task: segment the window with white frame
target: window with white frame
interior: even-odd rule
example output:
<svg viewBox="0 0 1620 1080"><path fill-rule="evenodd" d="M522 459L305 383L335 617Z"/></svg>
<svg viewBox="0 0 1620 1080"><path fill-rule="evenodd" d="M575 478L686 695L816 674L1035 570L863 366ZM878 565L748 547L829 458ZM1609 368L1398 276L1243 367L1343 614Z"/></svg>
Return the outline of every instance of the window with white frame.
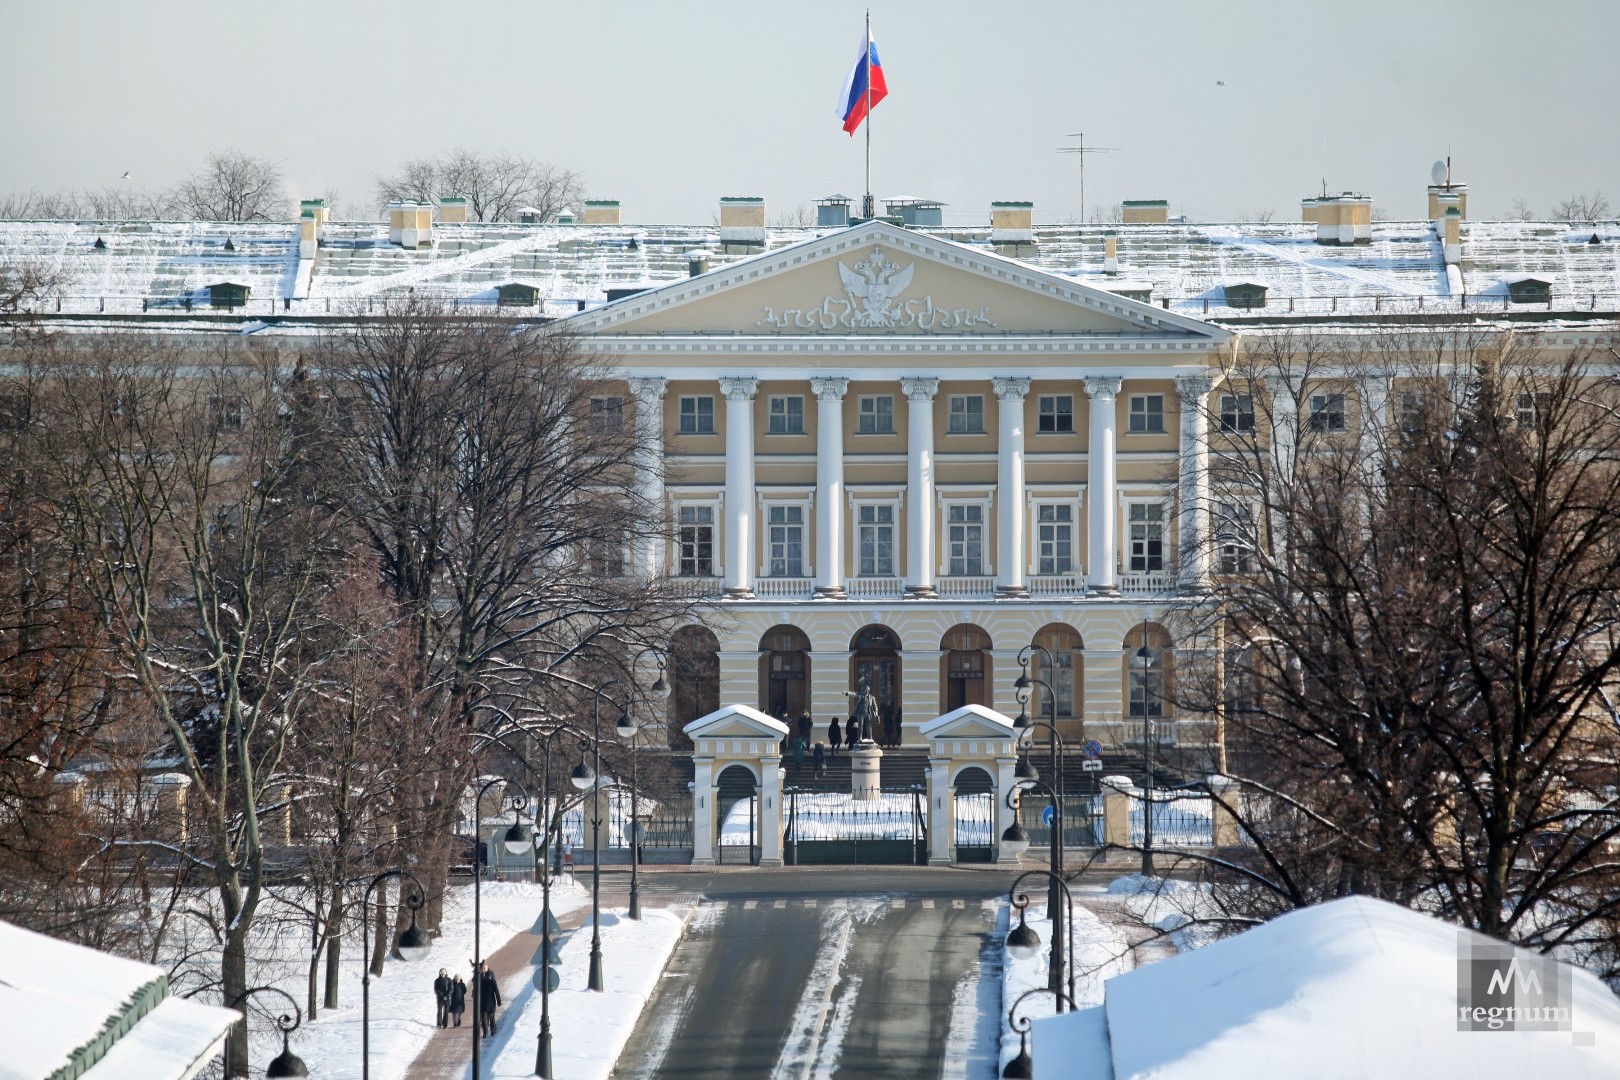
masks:
<svg viewBox="0 0 1620 1080"><path fill-rule="evenodd" d="M1254 573L1256 568L1255 549L1256 542L1255 517L1252 508L1243 502L1223 502L1215 503L1214 534L1219 573L1229 575Z"/></svg>
<svg viewBox="0 0 1620 1080"><path fill-rule="evenodd" d="M889 577L894 575L894 506L885 504L863 504L858 507L857 531L859 574L863 576Z"/></svg>
<svg viewBox="0 0 1620 1080"><path fill-rule="evenodd" d="M703 395L679 397L679 433L683 435L706 435L715 433L715 400L713 396Z"/></svg>
<svg viewBox="0 0 1620 1080"><path fill-rule="evenodd" d="M1037 573L1044 575L1066 574L1073 570L1074 531L1072 505L1065 503L1039 503L1037 507L1036 538L1037 544Z"/></svg>
<svg viewBox="0 0 1620 1080"><path fill-rule="evenodd" d="M1345 395L1340 393L1311 394L1308 428L1311 432L1320 433L1342 432L1346 430Z"/></svg>
<svg viewBox="0 0 1620 1080"><path fill-rule="evenodd" d="M591 397L588 428L592 434L612 434L622 430L623 420L623 399L616 396Z"/></svg>
<svg viewBox="0 0 1620 1080"><path fill-rule="evenodd" d="M984 397L980 395L950 395L949 400L948 432L952 434L984 434Z"/></svg>
<svg viewBox="0 0 1620 1080"><path fill-rule="evenodd" d="M893 409L893 397L889 395L866 395L858 398L858 422L857 433L862 434L892 434L894 430Z"/></svg>
<svg viewBox="0 0 1620 1080"><path fill-rule="evenodd" d="M1128 549L1128 571L1134 573L1153 573L1164 569L1164 503L1157 501L1134 501L1127 505Z"/></svg>
<svg viewBox="0 0 1620 1080"><path fill-rule="evenodd" d="M625 553L623 540L612 537L595 537L587 541L586 550L586 562L588 571L591 576L599 578L616 578L623 577L625 572Z"/></svg>
<svg viewBox="0 0 1620 1080"><path fill-rule="evenodd" d="M1041 395L1038 399L1038 425L1037 429L1039 433L1072 433L1074 429L1073 395Z"/></svg>
<svg viewBox="0 0 1620 1080"><path fill-rule="evenodd" d="M770 396L767 433L775 435L791 434L799 435L804 433L804 397L795 395Z"/></svg>
<svg viewBox="0 0 1620 1080"><path fill-rule="evenodd" d="M678 559L678 575L685 577L712 577L715 573L714 551L715 545L715 514L712 505L689 505L679 506L677 527Z"/></svg>
<svg viewBox="0 0 1620 1080"><path fill-rule="evenodd" d="M245 405L243 396L232 394L209 396L207 402L209 415L212 423L217 430L230 431L241 431L244 425Z"/></svg>
<svg viewBox="0 0 1620 1080"><path fill-rule="evenodd" d="M1163 433L1165 429L1164 408L1164 394L1140 394L1131 396L1129 400L1129 422L1128 431L1132 433Z"/></svg>
<svg viewBox="0 0 1620 1080"><path fill-rule="evenodd" d="M1551 402L1551 395L1546 392L1524 392L1517 395L1515 416L1518 427L1527 430L1536 430L1544 420Z"/></svg>
<svg viewBox="0 0 1620 1080"><path fill-rule="evenodd" d="M1255 415L1252 394L1246 393L1221 394L1220 401L1220 432L1231 434L1242 434L1254 432L1255 427Z"/></svg>
<svg viewBox="0 0 1620 1080"><path fill-rule="evenodd" d="M768 508L768 576L796 578L804 576L804 511L801 505L773 505Z"/></svg>
<svg viewBox="0 0 1620 1080"><path fill-rule="evenodd" d="M984 507L978 504L950 504L947 508L947 551L948 573L953 576L976 576L983 573Z"/></svg>

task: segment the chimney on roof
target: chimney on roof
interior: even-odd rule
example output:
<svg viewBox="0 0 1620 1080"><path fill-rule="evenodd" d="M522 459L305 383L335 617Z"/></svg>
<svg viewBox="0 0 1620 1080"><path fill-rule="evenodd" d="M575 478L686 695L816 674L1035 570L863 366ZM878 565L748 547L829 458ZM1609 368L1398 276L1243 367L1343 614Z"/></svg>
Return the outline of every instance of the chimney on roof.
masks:
<svg viewBox="0 0 1620 1080"><path fill-rule="evenodd" d="M1308 197L1302 200L1302 221L1317 224L1317 243L1327 245L1369 244L1371 236L1372 197L1351 192L1335 196Z"/></svg>
<svg viewBox="0 0 1620 1080"><path fill-rule="evenodd" d="M431 206L410 201L389 202L390 241L408 250L432 245L433 210Z"/></svg>
<svg viewBox="0 0 1620 1080"><path fill-rule="evenodd" d="M469 221L467 200L463 197L451 196L439 197L438 204L438 220L442 223L465 223Z"/></svg>
<svg viewBox="0 0 1620 1080"><path fill-rule="evenodd" d="M318 219L314 210L306 206L301 212L300 223L299 256L300 261L314 260L318 244Z"/></svg>
<svg viewBox="0 0 1620 1080"><path fill-rule="evenodd" d="M1446 209L1440 232L1442 238L1444 261L1447 265L1460 265L1460 227L1462 216L1460 209L1454 205Z"/></svg>
<svg viewBox="0 0 1620 1080"><path fill-rule="evenodd" d="M762 246L766 239L766 206L764 198L751 197L723 197L720 201L720 239L723 244L734 244Z"/></svg>
<svg viewBox="0 0 1620 1080"><path fill-rule="evenodd" d="M695 277L707 272L709 268L708 252L702 249L692 249L685 254L688 260L689 277Z"/></svg>
<svg viewBox="0 0 1620 1080"><path fill-rule="evenodd" d="M324 228L330 218L330 209L325 198L315 198L301 200L301 213L313 213L317 229Z"/></svg>
<svg viewBox="0 0 1620 1080"><path fill-rule="evenodd" d="M585 200L583 217L581 223L585 225L619 225L621 222L619 201L608 199Z"/></svg>
<svg viewBox="0 0 1620 1080"><path fill-rule="evenodd" d="M849 197L841 195L834 195L816 200L818 227L842 228L849 224L850 210L852 201Z"/></svg>
<svg viewBox="0 0 1620 1080"><path fill-rule="evenodd" d="M991 203L991 242L997 245L1025 245L1034 243L1033 228L1033 203L1026 201L1000 201Z"/></svg>
<svg viewBox="0 0 1620 1080"><path fill-rule="evenodd" d="M1168 205L1167 200L1123 200L1122 205L1122 222L1130 224L1166 224L1169 219Z"/></svg>
<svg viewBox="0 0 1620 1080"><path fill-rule="evenodd" d="M1111 276L1118 274L1117 242L1118 243L1116 230L1110 229L1105 232L1104 241L1105 245L1104 264L1104 273Z"/></svg>

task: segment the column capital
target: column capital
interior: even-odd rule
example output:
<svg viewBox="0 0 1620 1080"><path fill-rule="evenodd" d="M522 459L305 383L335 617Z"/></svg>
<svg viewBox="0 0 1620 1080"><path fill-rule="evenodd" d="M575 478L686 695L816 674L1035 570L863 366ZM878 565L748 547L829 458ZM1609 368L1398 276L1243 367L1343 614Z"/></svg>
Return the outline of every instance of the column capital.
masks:
<svg viewBox="0 0 1620 1080"><path fill-rule="evenodd" d="M998 398L1005 400L1022 401L1027 394L1032 381L1027 377L999 377L993 380L994 390Z"/></svg>
<svg viewBox="0 0 1620 1080"><path fill-rule="evenodd" d="M911 402L928 402L933 401L939 390L939 379L930 377L918 377L900 379L902 390Z"/></svg>
<svg viewBox="0 0 1620 1080"><path fill-rule="evenodd" d="M1083 384L1087 393L1093 400L1107 401L1113 401L1120 390L1122 386L1123 379L1118 376L1095 376L1084 378Z"/></svg>
<svg viewBox="0 0 1620 1080"><path fill-rule="evenodd" d="M662 400L665 396L668 381L663 377L632 377L627 380L632 395L640 402L646 404L654 404Z"/></svg>
<svg viewBox="0 0 1620 1080"><path fill-rule="evenodd" d="M1204 372L1178 375L1175 380L1180 395L1183 400L1204 398L1213 390L1215 379L1212 374Z"/></svg>
<svg viewBox="0 0 1620 1080"><path fill-rule="evenodd" d="M759 379L752 377L723 377L718 380L722 393L728 400L737 401L753 400L757 393Z"/></svg>
<svg viewBox="0 0 1620 1080"><path fill-rule="evenodd" d="M847 393L850 380L846 377L820 377L811 379L811 386L815 395L819 400L828 401L841 401Z"/></svg>

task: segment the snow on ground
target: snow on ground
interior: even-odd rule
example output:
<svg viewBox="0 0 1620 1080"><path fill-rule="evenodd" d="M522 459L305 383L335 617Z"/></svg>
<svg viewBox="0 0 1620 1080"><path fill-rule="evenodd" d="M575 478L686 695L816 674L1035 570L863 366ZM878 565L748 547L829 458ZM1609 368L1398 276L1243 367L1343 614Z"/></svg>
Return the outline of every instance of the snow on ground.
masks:
<svg viewBox="0 0 1620 1080"><path fill-rule="evenodd" d="M1108 895L1122 898L1125 910L1145 926L1169 933L1169 938L1178 952L1186 952L1209 943L1221 935L1220 927L1212 925L1192 925L1196 920L1221 917L1208 884L1165 877L1150 877L1134 874L1115 879L1107 888Z"/></svg>
<svg viewBox="0 0 1620 1080"><path fill-rule="evenodd" d="M790 818L794 834L800 841L834 839L910 839L924 826L918 817L918 801L913 793L884 792L879 799L859 801L844 793L811 793L799 792L785 799L784 818ZM751 841L751 829L757 829L759 820L751 797L732 804L721 829L721 846L747 846Z"/></svg>
<svg viewBox="0 0 1620 1080"><path fill-rule="evenodd" d="M1120 929L1107 924L1092 911L1078 904L1073 910L1073 1001L1081 1009L1104 1002L1104 981L1133 967L1129 943ZM1008 1011L1025 991L1048 985L1050 952L1055 946L1053 928L1044 905L1031 904L1027 911L1027 922L1041 937L1041 952L1033 958L1020 959L1004 951L1006 934L1017 925L1017 914L1010 915L1010 921L999 922L997 932L1003 947L1002 1051L1000 1061L1003 1066L1018 1053L1021 1038L1009 1025ZM1055 1014L1056 1001L1049 993L1029 997L1018 1009L1018 1015L1034 1019ZM1068 932L1062 946L1067 948Z"/></svg>

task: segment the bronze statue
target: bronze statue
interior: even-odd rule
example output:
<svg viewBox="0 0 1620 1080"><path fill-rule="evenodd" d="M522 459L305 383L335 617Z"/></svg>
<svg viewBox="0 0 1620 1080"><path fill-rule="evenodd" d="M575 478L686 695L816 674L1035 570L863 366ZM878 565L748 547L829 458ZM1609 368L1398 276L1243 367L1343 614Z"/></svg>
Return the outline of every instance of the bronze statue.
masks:
<svg viewBox="0 0 1620 1080"><path fill-rule="evenodd" d="M850 724L846 736L846 743L852 746L858 743L872 743L878 716L878 708L876 700L870 689L870 675L862 675L858 691L845 691L846 696L854 698L854 706L850 719Z"/></svg>

